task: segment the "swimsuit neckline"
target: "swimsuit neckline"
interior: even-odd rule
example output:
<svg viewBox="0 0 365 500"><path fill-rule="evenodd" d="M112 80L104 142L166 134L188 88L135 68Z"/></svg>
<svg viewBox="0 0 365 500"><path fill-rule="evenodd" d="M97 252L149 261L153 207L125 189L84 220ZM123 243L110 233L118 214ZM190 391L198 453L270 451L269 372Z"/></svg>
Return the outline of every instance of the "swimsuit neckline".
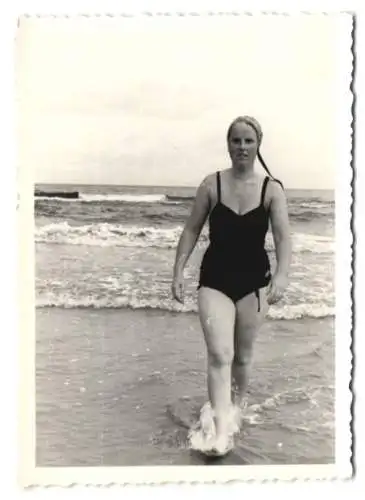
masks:
<svg viewBox="0 0 365 500"><path fill-rule="evenodd" d="M221 205L233 214L238 217L244 217L254 212L263 207L263 206L261 203L256 207L242 214L240 214L236 212L231 208L219 200L220 201L217 201L213 209L213 210L215 209L217 205Z"/></svg>

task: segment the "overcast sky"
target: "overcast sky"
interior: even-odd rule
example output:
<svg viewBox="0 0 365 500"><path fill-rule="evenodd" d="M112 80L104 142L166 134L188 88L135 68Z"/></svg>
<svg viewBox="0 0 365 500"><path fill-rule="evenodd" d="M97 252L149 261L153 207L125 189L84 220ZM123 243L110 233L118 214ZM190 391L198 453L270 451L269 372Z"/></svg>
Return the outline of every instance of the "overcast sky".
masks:
<svg viewBox="0 0 365 500"><path fill-rule="evenodd" d="M22 168L34 168L36 182L177 185L196 185L207 173L229 166L225 134L230 121L240 114L254 115L262 124L264 137L261 151L271 171L290 188L333 188L335 184L336 160L339 148L348 137L338 134L340 118L338 107L341 96L338 86L344 71L338 56L339 34L336 18L325 15L267 16L127 18L22 19L17 37L18 85L21 115L21 153L19 159Z"/></svg>

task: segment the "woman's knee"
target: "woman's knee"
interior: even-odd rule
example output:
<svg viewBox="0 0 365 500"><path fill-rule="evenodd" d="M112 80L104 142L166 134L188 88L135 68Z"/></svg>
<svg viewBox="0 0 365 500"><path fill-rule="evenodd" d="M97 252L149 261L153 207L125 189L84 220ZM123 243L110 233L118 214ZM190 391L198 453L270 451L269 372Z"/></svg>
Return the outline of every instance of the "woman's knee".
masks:
<svg viewBox="0 0 365 500"><path fill-rule="evenodd" d="M236 366L244 368L250 365L252 358L252 350L250 349L246 349L235 352L233 361Z"/></svg>
<svg viewBox="0 0 365 500"><path fill-rule="evenodd" d="M210 366L218 367L222 367L231 365L233 361L234 357L234 354L233 349L227 348L223 348L218 351L216 350L212 351L212 350L208 352L208 358Z"/></svg>

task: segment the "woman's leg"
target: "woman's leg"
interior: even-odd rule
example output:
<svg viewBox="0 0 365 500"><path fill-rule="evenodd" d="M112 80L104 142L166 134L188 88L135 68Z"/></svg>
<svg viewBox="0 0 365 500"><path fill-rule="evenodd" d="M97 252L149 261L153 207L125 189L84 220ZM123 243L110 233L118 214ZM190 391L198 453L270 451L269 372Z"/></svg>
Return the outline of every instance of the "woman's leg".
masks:
<svg viewBox="0 0 365 500"><path fill-rule="evenodd" d="M216 290L205 287L200 287L198 295L199 315L207 347L208 357L208 392L210 401L215 414L215 422L217 439L221 438L227 434L228 413L231 402L231 368L234 352L234 325L236 312L234 303L224 294Z"/></svg>
<svg viewBox="0 0 365 500"><path fill-rule="evenodd" d="M258 311L258 299L254 292L244 297L236 303L236 316L234 338L234 358L232 366L232 378L234 382L236 393L236 404L241 406L244 405L249 373L252 357L253 343L256 335L262 325L268 310L268 305L266 297L266 287L259 290L260 298L260 311Z"/></svg>

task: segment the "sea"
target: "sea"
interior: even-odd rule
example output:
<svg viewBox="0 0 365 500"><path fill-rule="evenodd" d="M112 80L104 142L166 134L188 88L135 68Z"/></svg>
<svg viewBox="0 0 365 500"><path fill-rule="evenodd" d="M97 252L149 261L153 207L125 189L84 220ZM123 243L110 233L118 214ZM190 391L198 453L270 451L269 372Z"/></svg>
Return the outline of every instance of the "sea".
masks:
<svg viewBox="0 0 365 500"><path fill-rule="evenodd" d="M199 242L186 271L186 302L182 307L172 299L170 291L173 260L178 240L193 202L194 188L95 186L74 185L36 186L42 190L79 191L82 195L76 200L37 198L35 202L35 240L37 247L37 273L36 277L37 307L86 308L149 308L183 312L196 311L196 288L200 261L208 242L208 230L204 228ZM271 308L269 317L277 319L291 319L301 317L323 317L334 315L334 193L330 191L315 191L287 190L293 241L293 260L289 287L284 300L278 305ZM273 241L270 232L267 239L267 248L274 263Z"/></svg>
<svg viewBox="0 0 365 500"><path fill-rule="evenodd" d="M207 463L189 454L183 437L194 419L192 415L206 399L206 374L204 346L197 318L196 289L200 262L208 243L208 227L204 227L198 243L187 265L185 302L182 306L171 298L171 279L176 246L194 199L195 188L189 187L48 184L35 186L42 191L79 191L79 199L35 197L35 214L37 341L37 459L39 465L138 465ZM286 189L293 244L293 257L287 294L279 303L270 307L264 332L257 342L258 364L253 370L250 392L252 399L251 411L247 417L248 435L241 440L241 451L226 463L296 463L331 462L334 458L334 339L333 324L335 301L334 278L334 192L329 190L308 190ZM89 419L99 421L99 434L89 435L85 423ZM275 259L272 235L269 231L266 246L274 269ZM96 337L97 325L102 325L104 342L102 346ZM100 421L100 411L110 412L108 426ZM141 419L138 428L132 429L138 414ZM143 434L146 438L143 452L139 451ZM113 411L120 415L121 433ZM118 325L124 325L125 334L118 333ZM109 390L100 390L107 379ZM73 406L79 418L71 416ZM137 362L142 353L145 363ZM94 342L95 348L91 355L90 347ZM87 399L92 390L95 397ZM125 386L119 380L128 380Z"/></svg>

